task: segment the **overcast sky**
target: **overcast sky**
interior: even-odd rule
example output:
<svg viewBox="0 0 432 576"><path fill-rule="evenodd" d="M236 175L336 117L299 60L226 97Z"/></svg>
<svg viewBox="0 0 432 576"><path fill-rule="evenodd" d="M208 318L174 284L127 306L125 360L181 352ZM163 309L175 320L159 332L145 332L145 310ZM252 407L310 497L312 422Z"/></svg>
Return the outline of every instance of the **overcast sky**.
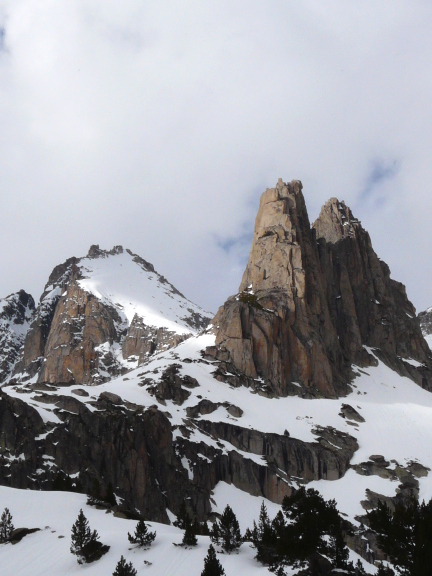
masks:
<svg viewBox="0 0 432 576"><path fill-rule="evenodd" d="M261 0L152 0L0 0L0 297L23 288L38 298L53 267L73 255L84 256L92 243L107 249L119 243L147 259L191 300L213 311L238 288L248 253L260 194L280 178L302 180L311 222L317 217L321 205L332 195L346 201L370 233L376 253L390 265L393 278L403 282L418 311L432 305L432 2L428 0Z"/></svg>

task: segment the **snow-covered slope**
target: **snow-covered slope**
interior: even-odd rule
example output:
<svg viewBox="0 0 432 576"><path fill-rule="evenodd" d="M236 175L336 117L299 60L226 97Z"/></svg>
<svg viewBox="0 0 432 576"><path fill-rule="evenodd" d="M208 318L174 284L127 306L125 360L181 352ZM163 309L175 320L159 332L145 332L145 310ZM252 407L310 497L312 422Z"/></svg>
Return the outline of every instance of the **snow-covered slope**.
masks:
<svg viewBox="0 0 432 576"><path fill-rule="evenodd" d="M432 498L432 394L422 389L408 378L402 377L379 361L377 366L356 370L357 374L352 384L352 391L347 397L338 399L304 399L300 397L266 398L245 387L233 387L214 378L215 366L207 361L202 361L202 349L214 343L214 336L209 333L186 341L175 348L159 354L139 368L92 389L87 397L80 396L80 400L93 410L94 401L103 393L109 392L118 395L124 403L149 408L155 405L153 386L161 377L165 369L174 363L179 367L179 375L193 377L200 385L190 390L190 395L182 404L168 399L160 406L176 430L173 435L177 438L182 436L179 426L189 426L189 440L219 447L227 453L234 451L242 457L267 466L265 454L242 449L221 438L215 438L190 423L190 410L205 399L218 406L212 413L195 415L195 422L223 422L268 434L284 435L288 432L290 437L306 443L316 442L322 428L332 428L356 438L358 446L351 461L351 466L357 466L340 479L332 481L318 480L313 486L336 499L342 511L355 523L355 516L365 512L359 503L366 499L366 489L388 496L394 496L401 482L400 477L390 472L399 469L407 476L414 462L421 465L413 476L413 482L419 476L420 499ZM6 387L8 394L24 400L37 409L44 420L56 424L60 422L54 411L57 392L44 391L42 403L38 390L28 390L24 395L21 388ZM388 464L379 473L372 471L366 476L361 467L378 455ZM365 420L361 422L343 416L343 408L348 404ZM200 463L183 459L183 464L193 479ZM61 389L62 395L75 397L84 386ZM229 410L230 406L239 407L242 414L236 417ZM298 479L288 478L288 483L297 487ZM53 397L53 404L49 404L50 393Z"/></svg>
<svg viewBox="0 0 432 576"><path fill-rule="evenodd" d="M124 250L119 247L109 252L99 251L96 257L92 255L82 259L76 264L80 278L77 282L84 290L92 294L105 304L114 307L121 315L125 324L129 327L135 315L139 316L146 325L158 328L164 328L179 334L197 333L212 315L188 300L171 284L154 270L153 266L128 250Z"/></svg>
<svg viewBox="0 0 432 576"><path fill-rule="evenodd" d="M0 545L0 571L3 576L68 576L85 574L89 576L108 576L113 573L116 565L122 555L135 566L138 576L200 576L211 539L205 536L198 536L198 545L192 549L174 545L182 542L183 531L175 527L152 522L148 525L157 534L155 542L149 549L145 550L129 545L127 532L134 533L136 521L122 519L87 505L85 495L62 492L48 492L24 491L0 486L0 506L9 508L15 528L39 528L40 530L26 536L15 545L9 543ZM82 508L92 530L96 529L102 543L110 546L110 550L97 562L80 566L70 551L71 528L77 517ZM243 521L242 530L249 525L246 520L257 519L262 500L245 494L228 485L220 485L215 492L215 510L221 511L228 503ZM271 572L254 559L255 551L249 543L244 543L237 554L217 554L227 576L239 576L245 574L253 576L271 576ZM271 516L279 508L268 502ZM375 573L374 567L363 561L369 572ZM359 556L352 551L351 558L355 563ZM295 572L287 568L286 575L290 576Z"/></svg>

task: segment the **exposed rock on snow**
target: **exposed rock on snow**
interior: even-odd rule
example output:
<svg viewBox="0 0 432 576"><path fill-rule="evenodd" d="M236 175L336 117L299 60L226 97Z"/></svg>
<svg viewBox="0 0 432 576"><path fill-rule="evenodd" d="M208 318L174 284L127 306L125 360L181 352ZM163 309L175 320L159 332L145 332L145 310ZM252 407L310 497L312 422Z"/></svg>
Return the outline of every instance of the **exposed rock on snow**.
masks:
<svg viewBox="0 0 432 576"><path fill-rule="evenodd" d="M147 262L118 245L108 252L93 245L86 258L72 258L54 269L35 314L12 379L8 375L0 391L0 484L22 488L51 489L56 478L79 481L88 493L97 480L103 497L111 485L117 498L117 514L142 514L146 519L168 523L186 498L188 507L199 520L210 519L228 502L245 523L250 503L267 500L273 508L302 484L316 488L327 498L335 498L342 513L355 526L380 497L391 505L414 496L429 499L432 495L432 394L431 355L403 286L391 279L389 269L374 253L369 236L345 204L333 198L325 204L317 221L310 227L300 182L282 183L265 192L261 199L250 257L238 292L219 309L210 329L198 335L211 316L188 301ZM365 531L363 537L354 538L350 545L370 561L380 557L374 535ZM25 323L33 319L30 298ZM426 334L429 324L425 314L422 326ZM17 355L6 366L9 375Z"/></svg>

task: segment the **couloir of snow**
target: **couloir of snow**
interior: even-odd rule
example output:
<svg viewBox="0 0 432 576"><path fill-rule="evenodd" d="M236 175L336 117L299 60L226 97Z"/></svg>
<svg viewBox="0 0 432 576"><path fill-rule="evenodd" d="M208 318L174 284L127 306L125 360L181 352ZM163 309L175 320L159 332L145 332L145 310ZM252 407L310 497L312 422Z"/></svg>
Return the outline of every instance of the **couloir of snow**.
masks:
<svg viewBox="0 0 432 576"><path fill-rule="evenodd" d="M176 291L174 287L156 272L148 271L138 261L134 260L135 256L126 251L115 254L108 254L103 257L93 258L88 257L80 259L78 266L83 277L78 282L83 289L91 293L108 305L115 307L126 320L129 326L135 314L141 317L146 325L158 328L162 327L179 334L198 333L187 321L191 314L197 314L210 319L213 315L188 300Z"/></svg>

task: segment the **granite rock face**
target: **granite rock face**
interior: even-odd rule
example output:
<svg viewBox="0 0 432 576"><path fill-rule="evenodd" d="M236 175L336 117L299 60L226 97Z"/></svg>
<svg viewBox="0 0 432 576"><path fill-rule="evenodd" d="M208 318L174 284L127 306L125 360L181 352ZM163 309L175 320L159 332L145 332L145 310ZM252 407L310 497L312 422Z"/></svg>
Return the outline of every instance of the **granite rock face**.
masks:
<svg viewBox="0 0 432 576"><path fill-rule="evenodd" d="M336 328L341 349L351 362L364 366L368 361L364 347L372 348L377 356L400 374L409 377L428 390L432 390L432 359L430 351L420 329L414 306L408 299L404 285L392 279L388 265L378 258L373 249L370 237L345 204L333 198L324 205L319 217L313 226L316 231L322 273L326 278L327 296L328 306Z"/></svg>
<svg viewBox="0 0 432 576"><path fill-rule="evenodd" d="M138 357L138 364L142 364L146 360L155 353L163 351L176 346L189 337L189 334L178 334L163 327L156 328L145 324L142 318L136 315L133 318L127 333L123 340L122 347L123 358Z"/></svg>
<svg viewBox="0 0 432 576"><path fill-rule="evenodd" d="M33 390L40 390L37 398L60 422L44 422L37 410L23 399L12 397L0 391L0 483L18 488L51 489L57 476L79 479L83 491L90 494L96 481L103 497L111 483L122 502L123 510L137 511L149 520L168 522L167 508L178 515L184 498L199 521L211 517L211 492L220 480L256 496L264 496L279 504L284 496L292 493L291 476L306 482L321 479L335 480L343 476L358 445L353 437L330 428L316 430L316 442L305 442L292 438L243 428L235 423L217 422L188 418L181 427L173 427L166 415L156 405L146 409L125 403L120 396L104 392L85 406L78 398L63 395L52 386L33 384ZM192 437L198 431L202 441ZM182 384L189 387L195 383L188 381Z"/></svg>
<svg viewBox="0 0 432 576"><path fill-rule="evenodd" d="M420 331L413 305L409 302L403 285L391 279L389 267L378 258L373 250L369 235L344 203L333 198L325 204L317 221L310 227L300 181L286 184L280 179L275 188L266 190L261 197L249 260L237 295L228 299L218 312L213 322L216 335L216 349L208 352L216 359L225 361L253 382L262 382L266 389L277 395L297 394L332 397L346 394L353 363L366 366L377 361L366 348L375 348L374 353L398 372L411 378L424 388L432 389L432 362L429 349Z"/></svg>

